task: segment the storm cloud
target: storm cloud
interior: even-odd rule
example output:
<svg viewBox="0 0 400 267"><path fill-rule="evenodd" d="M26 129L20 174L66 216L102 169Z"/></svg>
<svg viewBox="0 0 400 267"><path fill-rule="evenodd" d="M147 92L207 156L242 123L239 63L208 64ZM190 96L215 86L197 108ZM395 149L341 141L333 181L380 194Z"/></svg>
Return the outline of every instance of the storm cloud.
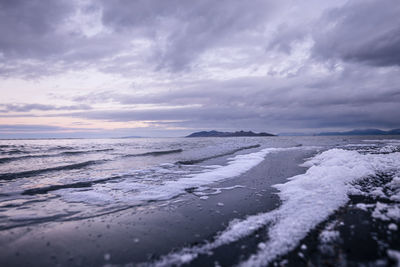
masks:
<svg viewBox="0 0 400 267"><path fill-rule="evenodd" d="M287 0L281 1L259 0L248 2L236 0L213 1L209 0L195 1L174 0L170 1L143 0L85 1L12 1L2 0L0 6L0 85L6 98L0 102L0 119L25 116L24 123L35 117L66 117L79 123L79 120L118 124L140 122L146 124L149 131L170 131L178 129L189 132L195 129L245 129L276 132L295 131L343 130L363 127L395 128L400 126L397 108L400 101L400 6L396 0L310 1L303 3Z"/></svg>
<svg viewBox="0 0 400 267"><path fill-rule="evenodd" d="M320 21L324 27L316 30L314 36L316 44L313 51L324 60L327 58L338 58L347 61L359 62L379 66L385 66L400 65L400 6L397 0L369 1L351 1L342 7L333 9L326 12L322 17Z"/></svg>

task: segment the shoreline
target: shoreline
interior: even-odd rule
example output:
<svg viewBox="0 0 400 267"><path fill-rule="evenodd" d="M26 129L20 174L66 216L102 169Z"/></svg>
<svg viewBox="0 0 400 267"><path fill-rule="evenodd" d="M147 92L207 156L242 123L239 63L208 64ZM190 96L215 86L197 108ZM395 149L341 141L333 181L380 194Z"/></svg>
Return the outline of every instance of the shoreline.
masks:
<svg viewBox="0 0 400 267"><path fill-rule="evenodd" d="M298 151L282 152L269 154L264 161L249 171L237 177L209 186L215 189L227 188L239 185L244 187L221 190L219 194L209 196L205 199L190 193L178 199L156 203L147 206L137 207L98 217L76 221L46 223L13 229L12 231L0 233L0 239L3 249L0 253L0 265L15 266L25 265L38 266L52 266L56 264L63 266L98 266L106 264L116 264L139 263L158 258L174 250L200 243L210 239L218 232L224 230L229 222L235 218L240 218L274 209L279 205L279 199L271 185L284 182L286 178L305 172L306 168L297 166L306 158L312 155L312 151Z"/></svg>

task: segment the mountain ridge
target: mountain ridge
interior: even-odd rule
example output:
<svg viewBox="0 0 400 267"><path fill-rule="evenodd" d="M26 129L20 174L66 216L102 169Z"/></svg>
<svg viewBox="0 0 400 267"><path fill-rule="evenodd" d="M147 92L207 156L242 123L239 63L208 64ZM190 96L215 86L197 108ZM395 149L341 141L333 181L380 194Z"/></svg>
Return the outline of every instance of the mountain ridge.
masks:
<svg viewBox="0 0 400 267"><path fill-rule="evenodd" d="M400 135L400 128L398 129L394 129L386 131L378 129L357 129L349 131L341 132L322 132L315 135L321 136L340 135Z"/></svg>

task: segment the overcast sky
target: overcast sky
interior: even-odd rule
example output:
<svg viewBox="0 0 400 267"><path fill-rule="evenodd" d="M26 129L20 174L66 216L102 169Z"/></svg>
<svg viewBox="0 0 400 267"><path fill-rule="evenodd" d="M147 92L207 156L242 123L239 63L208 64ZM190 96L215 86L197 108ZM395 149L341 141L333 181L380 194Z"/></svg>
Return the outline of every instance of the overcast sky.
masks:
<svg viewBox="0 0 400 267"><path fill-rule="evenodd" d="M143 136L181 136L197 130L249 130L275 133L288 132L314 132L360 128L400 129L400 4L398 0L307 1L287 0L92 0L0 0L0 137L94 137L138 135Z"/></svg>

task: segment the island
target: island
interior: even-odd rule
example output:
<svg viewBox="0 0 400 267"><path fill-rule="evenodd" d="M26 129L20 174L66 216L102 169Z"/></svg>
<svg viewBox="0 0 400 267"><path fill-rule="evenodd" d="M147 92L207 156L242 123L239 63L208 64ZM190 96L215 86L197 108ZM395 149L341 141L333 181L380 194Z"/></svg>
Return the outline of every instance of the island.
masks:
<svg viewBox="0 0 400 267"><path fill-rule="evenodd" d="M246 131L226 132L221 132L213 130L211 131L205 131L195 132L185 137L190 137L188 138L195 137L261 137L272 136L276 136L276 135L268 133L263 132L259 133L255 133L251 131Z"/></svg>

